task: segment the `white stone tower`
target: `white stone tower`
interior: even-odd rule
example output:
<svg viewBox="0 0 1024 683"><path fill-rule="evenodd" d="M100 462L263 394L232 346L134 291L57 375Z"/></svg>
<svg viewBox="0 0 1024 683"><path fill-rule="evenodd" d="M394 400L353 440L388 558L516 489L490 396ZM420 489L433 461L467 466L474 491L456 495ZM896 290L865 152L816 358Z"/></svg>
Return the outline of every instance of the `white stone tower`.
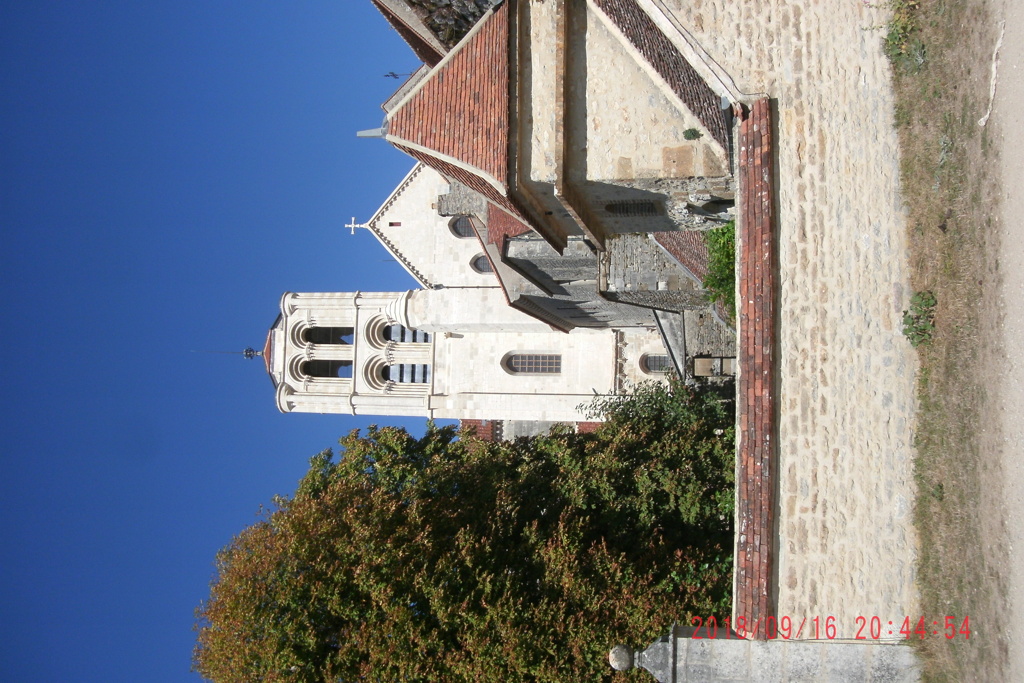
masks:
<svg viewBox="0 0 1024 683"><path fill-rule="evenodd" d="M507 306L499 288L454 287L390 293L370 292L338 293L285 293L280 301L281 313L270 330L262 356L276 389L276 402L280 411L464 419L575 421L586 419L578 406L589 403L595 395L618 391L629 352L659 349L660 340L655 331L576 330L568 335Z"/></svg>
<svg viewBox="0 0 1024 683"><path fill-rule="evenodd" d="M270 375L275 385L277 406L283 412L299 412L392 415L429 415L428 399L433 351L431 334L410 330L403 312L408 293L322 293L302 294L289 292L283 295L280 303L281 313L270 330L263 355Z"/></svg>

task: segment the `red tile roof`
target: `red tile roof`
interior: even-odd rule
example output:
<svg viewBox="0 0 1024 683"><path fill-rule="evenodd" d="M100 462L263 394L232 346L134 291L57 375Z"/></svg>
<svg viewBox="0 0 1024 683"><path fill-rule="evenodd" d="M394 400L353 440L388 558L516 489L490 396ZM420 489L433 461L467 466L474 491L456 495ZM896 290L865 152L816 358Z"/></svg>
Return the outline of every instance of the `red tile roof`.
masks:
<svg viewBox="0 0 1024 683"><path fill-rule="evenodd" d="M388 116L388 139L405 149L418 149L422 155L443 163L448 167L459 167L476 179L467 185L479 191L490 185L491 193L504 197L508 177L509 79L508 59L509 39L508 3L504 3L478 23L474 29L432 72L416 91ZM434 161L417 157L436 168Z"/></svg>
<svg viewBox="0 0 1024 683"><path fill-rule="evenodd" d="M494 442L502 440L502 420L461 419L459 424L460 430L474 433L477 439L489 442Z"/></svg>
<svg viewBox="0 0 1024 683"><path fill-rule="evenodd" d="M654 233L654 239L701 283L706 277L708 272L709 256L705 236L702 231L680 231L676 232L660 232Z"/></svg>
<svg viewBox="0 0 1024 683"><path fill-rule="evenodd" d="M488 242L497 246L503 252L505 238L518 236L532 231L530 227L517 217L512 215L493 204L489 204L487 214L487 224Z"/></svg>
<svg viewBox="0 0 1024 683"><path fill-rule="evenodd" d="M272 360L271 357L273 346L273 342L274 328L272 327L268 333L265 344L261 352L261 355L263 359L267 373L273 378Z"/></svg>

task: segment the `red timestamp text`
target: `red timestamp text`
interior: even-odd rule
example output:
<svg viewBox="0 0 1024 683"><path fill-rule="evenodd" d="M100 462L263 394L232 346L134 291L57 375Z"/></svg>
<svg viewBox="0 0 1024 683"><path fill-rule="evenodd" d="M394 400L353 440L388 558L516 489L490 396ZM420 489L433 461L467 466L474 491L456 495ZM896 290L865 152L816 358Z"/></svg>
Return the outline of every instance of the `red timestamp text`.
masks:
<svg viewBox="0 0 1024 683"><path fill-rule="evenodd" d="M691 637L695 639L736 638L744 639L762 637L768 639L835 639L837 634L836 616L795 618L788 616L779 617L771 616L750 621L745 616L738 616L734 623L727 617L720 621L713 617L704 618L696 616L691 619L691 626L695 627L695 632Z"/></svg>
<svg viewBox="0 0 1024 683"><path fill-rule="evenodd" d="M919 617L915 622L909 615L897 626L896 622L883 620L876 616L859 616L855 619L857 627L854 639L859 640L890 638L898 635L906 639L916 638L924 639L930 636L936 636L943 635L947 640L952 640L958 637L969 639L971 634L969 615L962 618L947 615L941 618L930 620L923 616Z"/></svg>
<svg viewBox="0 0 1024 683"><path fill-rule="evenodd" d="M777 617L771 616L750 621L743 616L737 617L734 624L728 616L720 620L713 616L707 618L696 616L690 619L694 639L741 638L789 639L832 640L840 637L836 616L820 616L796 618L788 616ZM877 616L859 616L855 618L853 640L888 640L901 637L908 639L941 635L950 640L961 637L968 640L971 635L969 615L964 617L947 616L930 620L923 616L916 619L906 615L902 622L883 619Z"/></svg>

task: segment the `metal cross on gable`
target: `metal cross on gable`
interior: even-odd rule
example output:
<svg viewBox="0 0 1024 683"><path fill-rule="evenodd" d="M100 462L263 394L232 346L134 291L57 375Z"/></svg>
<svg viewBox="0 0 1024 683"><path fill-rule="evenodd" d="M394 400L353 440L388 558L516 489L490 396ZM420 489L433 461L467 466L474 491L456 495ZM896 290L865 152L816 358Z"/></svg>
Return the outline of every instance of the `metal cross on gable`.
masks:
<svg viewBox="0 0 1024 683"><path fill-rule="evenodd" d="M344 227L349 228L353 236L357 228L364 228L369 229L369 223L356 223L356 218L352 216L351 223L345 225Z"/></svg>

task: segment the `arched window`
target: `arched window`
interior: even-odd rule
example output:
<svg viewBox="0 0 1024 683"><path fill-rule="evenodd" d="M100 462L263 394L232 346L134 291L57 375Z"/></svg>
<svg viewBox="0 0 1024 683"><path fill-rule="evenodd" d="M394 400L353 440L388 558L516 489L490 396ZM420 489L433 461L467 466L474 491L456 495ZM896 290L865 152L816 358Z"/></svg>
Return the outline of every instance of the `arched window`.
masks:
<svg viewBox="0 0 1024 683"><path fill-rule="evenodd" d="M561 370L561 354L510 353L505 356L502 363L505 369L512 374L559 374Z"/></svg>
<svg viewBox="0 0 1024 683"><path fill-rule="evenodd" d="M308 377L323 378L352 378L352 361L346 360L312 360L303 362L300 367L302 373Z"/></svg>
<svg viewBox="0 0 1024 683"><path fill-rule="evenodd" d="M425 343L431 341L431 337L430 333L418 330L411 329L399 324L391 324L384 328L383 335L386 341L397 342L408 342Z"/></svg>
<svg viewBox="0 0 1024 683"><path fill-rule="evenodd" d="M449 229L454 235L460 238L470 238L475 236L471 217L466 215L461 215L452 218L449 222Z"/></svg>
<svg viewBox="0 0 1024 683"><path fill-rule="evenodd" d="M302 335L302 339L307 343L327 345L352 344L353 328L349 327L308 327L303 330Z"/></svg>
<svg viewBox="0 0 1024 683"><path fill-rule="evenodd" d="M385 380L400 383L426 383L430 382L431 376L431 366L428 364L396 364L383 367L382 375Z"/></svg>
<svg viewBox="0 0 1024 683"><path fill-rule="evenodd" d="M471 266L477 273L488 273L493 272L491 264L485 255L479 254L472 259Z"/></svg>
<svg viewBox="0 0 1024 683"><path fill-rule="evenodd" d="M668 356L663 354L646 354L641 357L640 364L642 371L649 374L665 374L673 369L671 362Z"/></svg>

